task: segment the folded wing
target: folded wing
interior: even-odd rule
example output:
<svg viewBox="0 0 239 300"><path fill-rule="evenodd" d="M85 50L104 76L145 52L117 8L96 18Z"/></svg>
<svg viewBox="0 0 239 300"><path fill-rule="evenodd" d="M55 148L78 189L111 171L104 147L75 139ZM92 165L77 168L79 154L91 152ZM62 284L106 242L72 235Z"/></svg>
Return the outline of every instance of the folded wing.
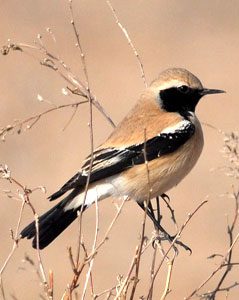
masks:
<svg viewBox="0 0 239 300"><path fill-rule="evenodd" d="M142 141L141 143L125 148L100 148L95 150L93 154L87 157L82 167L81 171L76 174L62 186L60 190L53 194L49 197L50 201L54 200L61 196L68 191L76 188L78 189L85 186L90 173L89 182L91 183L108 177L119 173L131 167L136 164L140 164L145 163L145 159L149 161L175 151L187 141L195 133L195 127L189 120L183 120L175 126L167 128L158 135L146 141Z"/></svg>

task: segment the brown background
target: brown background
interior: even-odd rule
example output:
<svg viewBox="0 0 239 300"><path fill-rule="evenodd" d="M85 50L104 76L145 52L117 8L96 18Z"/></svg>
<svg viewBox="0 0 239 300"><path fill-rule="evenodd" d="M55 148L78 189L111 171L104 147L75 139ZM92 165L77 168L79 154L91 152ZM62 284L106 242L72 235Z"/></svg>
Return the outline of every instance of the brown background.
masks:
<svg viewBox="0 0 239 300"><path fill-rule="evenodd" d="M148 81L154 79L161 70L173 66L185 67L197 75L207 87L225 89L228 94L206 97L198 106L198 115L202 122L207 122L225 131L238 130L238 115L239 17L239 1L153 1L126 1L114 0L113 4L122 23L126 26L143 61ZM180 225L188 215L208 194L209 202L194 218L182 236L184 241L192 247L194 253L190 256L181 249L173 272L172 291L167 299L182 299L201 283L216 266L218 259L208 261L206 257L213 253L224 253L228 247L228 237L226 232L227 216L232 217L233 205L231 200L220 195L231 190L231 180L224 176L224 172L217 170L211 173L210 169L221 167L226 163L220 152L223 143L221 134L211 128L204 126L205 140L204 150L199 162L190 175L175 189L170 192ZM48 195L53 192L80 168L81 162L89 152L88 106L81 106L67 130L61 131L71 116L71 109L67 109L50 114L42 119L33 129L22 134L8 136L5 143L0 144L0 162L8 165L14 177L29 187L41 185L46 186ZM86 54L91 87L93 91L117 124L134 104L144 87L136 60L124 37L114 21L111 12L104 1L91 0L78 2L74 6L82 43ZM70 22L70 16L67 1L15 1L2 1L0 3L0 44L4 45L9 37L12 41L32 43L38 33L43 33L46 46L60 55L76 74L82 77L79 54L74 45L75 41ZM66 83L50 70L41 66L30 56L15 52L5 57L0 56L0 125L4 126L12 123L16 119L22 119L49 108L49 104L37 101L37 93L56 104L65 103L75 100L61 95L61 89ZM95 261L94 270L94 281L97 293L116 284L116 274L126 274L137 243L141 227L142 213L134 203L128 203L110 236L110 240L102 249ZM3 275L7 299L11 299L11 293L19 299L38 299L41 287L34 271L29 265L22 262L25 252L35 259L36 253L32 250L29 241L23 240ZM55 275L55 296L59 299L72 275L67 255L66 246L76 244L77 227L76 222L42 253L46 270L51 268ZM15 228L21 202L9 199L0 193L0 264L2 265L11 248L12 242L9 235L9 228ZM97 111L94 115L95 146L101 143L112 129ZM142 261L140 286L137 296L143 295L147 289L152 251L150 250ZM115 209L109 199L100 205L101 236L112 218ZM95 222L95 210L92 208L85 213L84 222L84 236L90 246L93 238ZM42 193L36 192L31 198L40 214L51 206ZM160 278L156 282L154 300L161 295L166 272L162 269ZM231 273L225 284L235 283L239 275L238 269ZM44 30L49 26L54 32L57 40L55 45ZM25 209L22 227L32 219L31 210ZM238 289L234 289L230 294L228 299L237 299ZM147 235L151 235L153 225L147 224ZM1 181L1 189L11 188L5 182ZM165 216L165 224L170 228L170 219ZM214 285L210 283L204 291L212 289ZM217 299L224 299L225 295L221 294Z"/></svg>

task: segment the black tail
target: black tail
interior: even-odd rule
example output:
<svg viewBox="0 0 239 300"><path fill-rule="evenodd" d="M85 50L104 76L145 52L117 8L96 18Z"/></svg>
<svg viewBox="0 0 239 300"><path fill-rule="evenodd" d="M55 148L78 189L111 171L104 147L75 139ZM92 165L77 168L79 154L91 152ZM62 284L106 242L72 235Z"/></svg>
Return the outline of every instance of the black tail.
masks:
<svg viewBox="0 0 239 300"><path fill-rule="evenodd" d="M61 233L76 219L77 215L77 211L81 211L81 206L77 209L64 210L65 206L77 195L73 192L69 195L59 203L44 214L39 217L39 249L42 249L49 245L57 236ZM37 244L36 231L35 222L33 222L23 229L21 233L21 237L29 239L33 238L32 244L33 248L37 249Z"/></svg>

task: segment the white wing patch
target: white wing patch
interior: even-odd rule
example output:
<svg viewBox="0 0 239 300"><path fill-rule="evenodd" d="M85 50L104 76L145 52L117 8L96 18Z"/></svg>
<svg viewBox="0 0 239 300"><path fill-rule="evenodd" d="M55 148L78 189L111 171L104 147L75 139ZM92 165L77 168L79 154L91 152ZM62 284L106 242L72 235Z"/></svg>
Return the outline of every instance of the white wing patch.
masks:
<svg viewBox="0 0 239 300"><path fill-rule="evenodd" d="M173 134L179 131L185 130L191 123L191 122L187 120L183 120L181 121L176 124L172 126L167 127L163 130L161 132L159 135L162 134ZM171 138L172 140L172 137Z"/></svg>

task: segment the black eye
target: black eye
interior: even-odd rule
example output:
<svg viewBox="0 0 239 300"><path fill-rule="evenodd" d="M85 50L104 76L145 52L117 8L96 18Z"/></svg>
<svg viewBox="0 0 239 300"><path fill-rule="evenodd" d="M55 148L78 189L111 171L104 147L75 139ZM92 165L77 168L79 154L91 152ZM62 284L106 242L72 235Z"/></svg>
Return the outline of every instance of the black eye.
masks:
<svg viewBox="0 0 239 300"><path fill-rule="evenodd" d="M190 88L186 85L181 85L183 86L179 86L177 89L182 93L186 94L190 92Z"/></svg>

